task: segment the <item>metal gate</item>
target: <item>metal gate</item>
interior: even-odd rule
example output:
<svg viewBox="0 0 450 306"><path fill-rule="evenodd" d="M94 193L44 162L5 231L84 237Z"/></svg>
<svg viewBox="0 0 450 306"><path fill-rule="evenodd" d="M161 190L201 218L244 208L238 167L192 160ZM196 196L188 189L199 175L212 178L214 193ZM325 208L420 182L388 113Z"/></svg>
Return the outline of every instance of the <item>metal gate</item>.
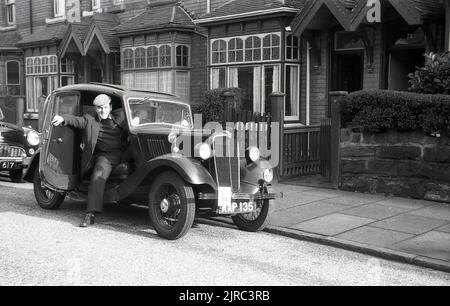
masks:
<svg viewBox="0 0 450 306"><path fill-rule="evenodd" d="M313 175L321 175L328 178L330 177L331 159L331 118L324 118L320 125L309 126L296 128L284 128L282 167L281 177L291 177Z"/></svg>

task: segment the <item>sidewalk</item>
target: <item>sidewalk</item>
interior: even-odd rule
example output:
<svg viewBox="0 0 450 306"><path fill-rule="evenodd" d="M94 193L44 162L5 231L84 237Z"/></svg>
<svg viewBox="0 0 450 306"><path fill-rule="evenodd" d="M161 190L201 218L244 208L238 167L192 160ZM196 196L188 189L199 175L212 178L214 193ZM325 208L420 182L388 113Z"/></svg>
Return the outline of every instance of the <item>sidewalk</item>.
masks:
<svg viewBox="0 0 450 306"><path fill-rule="evenodd" d="M444 204L432 202L399 198L390 198L379 195L368 195L328 189L281 184L275 187L276 192L284 192L284 198L277 200L267 231L295 238L334 246L371 255L450 272L450 204Z"/></svg>

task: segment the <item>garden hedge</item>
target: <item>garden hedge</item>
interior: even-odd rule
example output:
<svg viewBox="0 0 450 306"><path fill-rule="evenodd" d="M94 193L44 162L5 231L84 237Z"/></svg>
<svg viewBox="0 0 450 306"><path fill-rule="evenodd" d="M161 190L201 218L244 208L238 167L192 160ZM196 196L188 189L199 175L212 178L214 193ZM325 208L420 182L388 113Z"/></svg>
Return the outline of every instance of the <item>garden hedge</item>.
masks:
<svg viewBox="0 0 450 306"><path fill-rule="evenodd" d="M432 134L450 134L450 95L431 95L383 90L366 90L353 93L346 97L343 101L341 110L343 125L349 125L361 127L365 130L376 131L385 131L389 129L396 129L402 131L411 131L422 129L427 133Z"/></svg>

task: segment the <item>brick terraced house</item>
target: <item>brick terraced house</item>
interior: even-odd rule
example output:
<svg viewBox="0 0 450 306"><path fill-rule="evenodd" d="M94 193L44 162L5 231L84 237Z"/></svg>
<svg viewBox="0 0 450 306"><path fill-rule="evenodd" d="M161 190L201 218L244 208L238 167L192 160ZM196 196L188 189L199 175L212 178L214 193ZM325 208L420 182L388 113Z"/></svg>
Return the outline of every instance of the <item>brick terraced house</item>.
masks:
<svg viewBox="0 0 450 306"><path fill-rule="evenodd" d="M417 67L424 64L424 52L449 50L450 0L380 0L381 20L371 23L367 20L367 0L165 0L0 0L0 105L9 121L37 126L40 103L53 89L69 84L84 82L103 82L162 91L179 95L195 103L202 102L204 90L239 86L243 91L243 107L248 110L263 112L270 109L270 93L279 91L285 93L285 125L292 126L316 124L329 114L329 91L354 91L362 89L387 89L404 90L408 88L407 75Z"/></svg>

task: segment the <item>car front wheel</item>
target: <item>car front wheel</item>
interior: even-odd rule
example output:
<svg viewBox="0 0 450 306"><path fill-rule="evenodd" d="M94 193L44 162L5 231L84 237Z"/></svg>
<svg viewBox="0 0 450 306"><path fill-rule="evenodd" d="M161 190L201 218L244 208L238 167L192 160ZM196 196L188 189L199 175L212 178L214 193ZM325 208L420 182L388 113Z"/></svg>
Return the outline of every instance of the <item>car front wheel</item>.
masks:
<svg viewBox="0 0 450 306"><path fill-rule="evenodd" d="M241 214L232 216L233 223L240 229L244 231L251 232L258 232L264 230L267 225L269 221L270 207L270 200L259 200L255 202L257 207L255 212L247 214ZM265 187L262 192L263 194L267 194L268 192L267 188Z"/></svg>
<svg viewBox="0 0 450 306"><path fill-rule="evenodd" d="M149 195L149 214L152 224L158 235L166 239L175 240L184 236L192 226L195 218L195 199L193 189L177 174L173 172L164 172L157 177L151 187Z"/></svg>
<svg viewBox="0 0 450 306"><path fill-rule="evenodd" d="M36 169L33 182L34 188L34 192L36 200L39 206L44 209L49 210L55 210L59 208L62 204L65 198L65 194L62 194L49 189L44 186L40 177L38 169Z"/></svg>
<svg viewBox="0 0 450 306"><path fill-rule="evenodd" d="M10 170L9 173L10 178L12 182L17 183L24 183L24 177L22 168L17 170Z"/></svg>

